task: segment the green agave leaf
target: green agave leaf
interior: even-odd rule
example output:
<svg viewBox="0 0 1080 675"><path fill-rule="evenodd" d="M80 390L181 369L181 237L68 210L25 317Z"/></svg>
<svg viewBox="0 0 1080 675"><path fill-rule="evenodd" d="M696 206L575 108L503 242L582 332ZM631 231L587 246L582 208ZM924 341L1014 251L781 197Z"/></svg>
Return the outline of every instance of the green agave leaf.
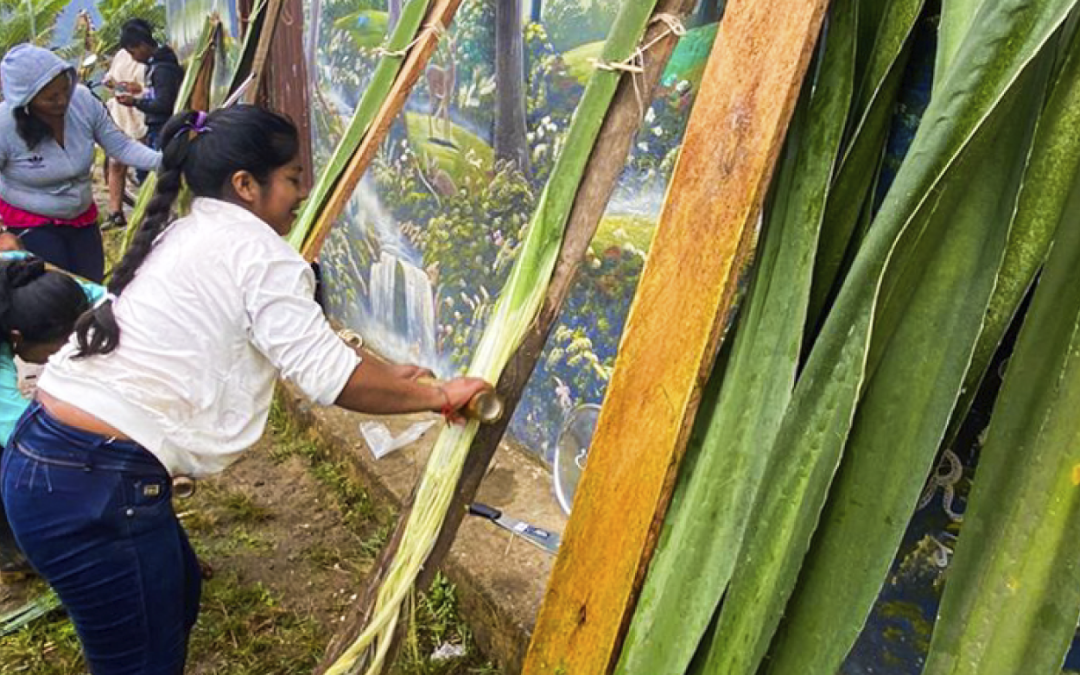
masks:
<svg viewBox="0 0 1080 675"><path fill-rule="evenodd" d="M839 469L779 633L770 650L769 673L836 674L874 604L923 487L962 384L999 269L1050 61L1044 58L1023 77L948 173L929 218L905 231L889 263L878 304L866 370L866 382Z"/></svg>
<svg viewBox="0 0 1080 675"><path fill-rule="evenodd" d="M720 613L717 632L706 670L727 675L754 672L760 663L793 588L850 429L863 382L871 325L886 264L902 234L913 223L932 216L932 209L922 208L935 201L935 189L1023 72L1050 39L1076 0L1048 0L1036 4L1023 0L1002 0L984 5L957 58L971 66L953 71L929 106L910 152L858 254L806 363L780 427L766 473L767 490L760 491L732 581Z"/></svg>
<svg viewBox="0 0 1080 675"><path fill-rule="evenodd" d="M924 672L928 675L1003 675L1059 672L1075 630L1080 609L1080 475L1080 349L1080 230L1075 215L1080 207L1080 190L1074 189L1067 218L1063 218L1009 366L980 459L957 550L948 577Z"/></svg>
<svg viewBox="0 0 1080 675"><path fill-rule="evenodd" d="M949 69L953 65L956 54L983 0L942 0L934 78L935 84L944 81Z"/></svg>
<svg viewBox="0 0 1080 675"><path fill-rule="evenodd" d="M1064 214L1074 175L1080 170L1080 33L1070 34L1069 51L1039 121L1001 272L957 407L945 442L946 446L952 443L969 409L992 358L1046 257L1054 233Z"/></svg>
<svg viewBox="0 0 1080 675"><path fill-rule="evenodd" d="M893 0L889 5L874 48L859 98L853 109L854 128L829 196L815 266L813 288L810 303L809 324L813 329L819 324L842 269L852 236L872 196L871 187L876 179L904 70L908 61L912 34L925 0Z"/></svg>
<svg viewBox="0 0 1080 675"><path fill-rule="evenodd" d="M314 225L342 174L359 147L370 126L385 102L401 69L404 59L396 55L386 54L382 56L344 134L334 151L328 163L320 173L298 215L288 240L297 250L301 250ZM400 17L386 46L387 51L394 52L405 50L417 37L432 0L411 0L402 9Z"/></svg>
<svg viewBox="0 0 1080 675"><path fill-rule="evenodd" d="M764 252L747 299L748 306L740 322L719 400L712 409L702 408L696 427L705 431L696 463L682 470L616 672L646 674L685 671L710 623L732 572L753 499L762 476L771 443L794 385L819 226L852 95L857 1L839 0L832 7L817 83L807 82L793 121L773 203L765 229ZM687 575L686 569L709 570L705 575Z"/></svg>

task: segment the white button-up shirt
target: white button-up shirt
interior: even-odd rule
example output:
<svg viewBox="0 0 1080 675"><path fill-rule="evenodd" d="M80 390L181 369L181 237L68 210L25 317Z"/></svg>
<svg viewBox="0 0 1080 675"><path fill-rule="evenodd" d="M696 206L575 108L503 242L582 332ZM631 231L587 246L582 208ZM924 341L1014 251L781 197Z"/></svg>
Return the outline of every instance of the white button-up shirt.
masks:
<svg viewBox="0 0 1080 675"><path fill-rule="evenodd" d="M275 381L280 374L320 405L331 405L337 398L361 359L336 336L313 297L315 280L309 265L268 225L244 208L217 199L194 199L191 214L170 225L113 307L121 332L118 348L109 354L77 359L74 338L50 360L37 386L113 426L152 452L173 475L203 476L221 471L262 436L269 413Z"/></svg>

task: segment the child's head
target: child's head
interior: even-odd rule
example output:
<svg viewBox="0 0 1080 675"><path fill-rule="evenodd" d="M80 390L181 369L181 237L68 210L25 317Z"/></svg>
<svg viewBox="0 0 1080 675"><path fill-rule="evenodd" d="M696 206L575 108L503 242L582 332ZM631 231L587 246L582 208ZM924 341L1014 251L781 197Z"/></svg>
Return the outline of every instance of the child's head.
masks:
<svg viewBox="0 0 1080 675"><path fill-rule="evenodd" d="M156 192L148 205L143 222L125 255L111 275L108 286L112 294L119 295L131 280L170 221L172 208L184 182L194 196L215 198L239 204L261 218L280 234L287 234L304 195L300 185L302 167L299 161L299 137L296 127L287 118L257 106L237 105L209 113L187 112L174 115L162 130L162 164L157 176ZM77 328L81 355L109 353L119 341L119 329L113 316L111 302L106 302L82 319Z"/></svg>
<svg viewBox="0 0 1080 675"><path fill-rule="evenodd" d="M79 316L89 309L89 301L81 286L72 278L60 272L47 270L43 261L35 258L0 262L0 330L4 339L10 344L14 353L29 363L43 363L62 346L70 334Z"/></svg>

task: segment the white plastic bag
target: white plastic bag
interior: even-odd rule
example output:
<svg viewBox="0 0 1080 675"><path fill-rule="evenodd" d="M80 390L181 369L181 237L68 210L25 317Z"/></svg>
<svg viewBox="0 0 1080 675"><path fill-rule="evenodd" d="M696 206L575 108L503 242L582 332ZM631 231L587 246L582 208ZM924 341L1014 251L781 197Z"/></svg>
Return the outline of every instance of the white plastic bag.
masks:
<svg viewBox="0 0 1080 675"><path fill-rule="evenodd" d="M360 426L360 432L376 460L380 459L391 452L406 446L416 441L431 427L435 424L434 419L416 423L412 425L397 437L393 436L387 426L379 422L372 421L362 422Z"/></svg>

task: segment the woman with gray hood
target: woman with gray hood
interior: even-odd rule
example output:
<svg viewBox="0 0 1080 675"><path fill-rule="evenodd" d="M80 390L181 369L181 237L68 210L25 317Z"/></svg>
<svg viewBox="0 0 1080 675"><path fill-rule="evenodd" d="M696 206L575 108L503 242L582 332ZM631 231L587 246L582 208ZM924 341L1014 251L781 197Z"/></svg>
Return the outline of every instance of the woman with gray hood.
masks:
<svg viewBox="0 0 1080 675"><path fill-rule="evenodd" d="M20 238L24 247L48 262L94 282L103 281L104 257L97 208L92 195L91 173L96 143L121 163L141 169L157 170L162 155L125 135L111 119L103 103L84 86L77 83L74 68L47 49L23 43L9 50L0 63L0 82L4 99L0 106L0 225Z"/></svg>

